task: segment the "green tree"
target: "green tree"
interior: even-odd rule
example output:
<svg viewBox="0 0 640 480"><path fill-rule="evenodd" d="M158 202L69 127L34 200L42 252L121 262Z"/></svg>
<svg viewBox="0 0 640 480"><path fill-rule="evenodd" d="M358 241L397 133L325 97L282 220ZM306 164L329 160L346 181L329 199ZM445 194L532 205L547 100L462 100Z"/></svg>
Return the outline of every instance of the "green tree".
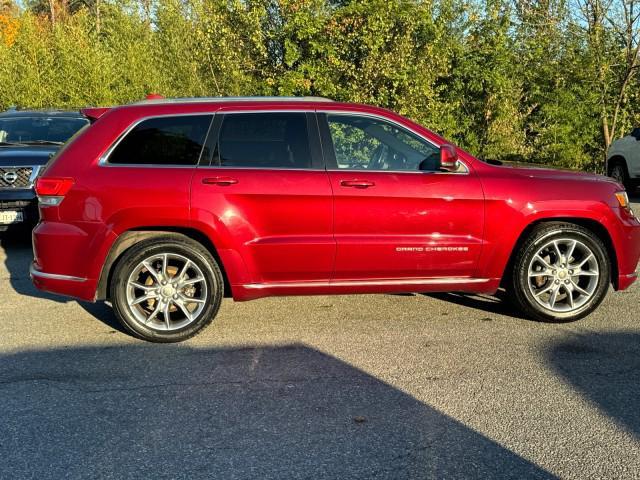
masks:
<svg viewBox="0 0 640 480"><path fill-rule="evenodd" d="M86 105L111 105L138 100L151 91L170 96L248 95L323 95L339 100L368 103L393 109L441 133L473 153L487 159L518 160L600 170L605 151L612 140L640 122L640 83L637 73L640 62L640 0L350 0L31 0L23 10L9 0L0 13L0 104L28 107L78 107Z"/></svg>

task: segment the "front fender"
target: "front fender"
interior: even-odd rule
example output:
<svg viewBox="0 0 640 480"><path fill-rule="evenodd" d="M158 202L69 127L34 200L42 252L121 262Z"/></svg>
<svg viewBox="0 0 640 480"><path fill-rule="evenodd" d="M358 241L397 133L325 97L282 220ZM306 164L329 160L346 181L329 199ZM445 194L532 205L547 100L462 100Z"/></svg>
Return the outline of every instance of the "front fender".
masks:
<svg viewBox="0 0 640 480"><path fill-rule="evenodd" d="M502 278L509 261L518 246L533 225L546 221L583 221L596 222L604 228L609 234L615 251L619 252L621 242L617 234L615 239L611 233L615 228L616 219L611 217L613 213L611 208L606 203L598 201L566 200L520 201L511 199L501 200L488 200L486 206L486 221L484 241L479 263L478 274L479 278Z"/></svg>

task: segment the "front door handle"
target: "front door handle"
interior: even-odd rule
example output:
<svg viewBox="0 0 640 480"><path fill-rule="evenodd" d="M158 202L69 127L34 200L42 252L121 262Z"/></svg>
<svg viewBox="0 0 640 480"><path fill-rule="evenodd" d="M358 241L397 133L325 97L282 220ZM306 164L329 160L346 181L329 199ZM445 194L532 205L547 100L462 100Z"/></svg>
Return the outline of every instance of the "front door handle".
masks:
<svg viewBox="0 0 640 480"><path fill-rule="evenodd" d="M237 184L238 180L234 178L226 176L218 176L216 177L209 177L203 178L202 182L203 184L212 185L227 186Z"/></svg>
<svg viewBox="0 0 640 480"><path fill-rule="evenodd" d="M375 186L375 183L371 181L363 180L343 180L340 182L341 186L348 187L360 188L362 189L371 187Z"/></svg>

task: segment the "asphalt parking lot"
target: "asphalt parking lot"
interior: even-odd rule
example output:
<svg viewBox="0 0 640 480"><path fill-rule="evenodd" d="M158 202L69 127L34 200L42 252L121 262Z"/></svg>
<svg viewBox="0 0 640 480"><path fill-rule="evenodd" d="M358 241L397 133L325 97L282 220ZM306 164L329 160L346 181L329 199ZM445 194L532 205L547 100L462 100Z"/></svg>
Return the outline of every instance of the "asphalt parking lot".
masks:
<svg viewBox="0 0 640 480"><path fill-rule="evenodd" d="M541 324L520 318L504 303L488 297L452 295L388 295L265 299L239 304L226 299L216 323L195 339L176 346L151 345L122 333L107 305L81 303L35 291L27 275L31 256L29 240L4 237L0 241L0 478L213 478L228 479L339 478L638 478L640 470L640 285L609 296L597 312L578 323L558 325Z"/></svg>

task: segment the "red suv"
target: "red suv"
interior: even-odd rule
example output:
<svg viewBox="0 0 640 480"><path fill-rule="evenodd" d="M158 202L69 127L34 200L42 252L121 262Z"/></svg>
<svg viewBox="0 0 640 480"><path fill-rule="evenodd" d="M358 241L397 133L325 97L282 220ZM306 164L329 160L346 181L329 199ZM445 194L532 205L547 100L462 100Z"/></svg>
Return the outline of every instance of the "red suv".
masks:
<svg viewBox="0 0 640 480"><path fill-rule="evenodd" d="M623 291L635 280L640 248L640 226L620 185L605 177L582 173L492 165L479 160L425 128L385 109L313 98L202 98L198 99L152 100L116 108L85 110L94 121L53 158L37 182L41 220L33 232L34 260L30 273L37 288L90 301L110 299L121 323L132 333L149 341L172 342L190 338L213 320L225 294L239 301L277 295L455 291L493 293L503 286L527 316L546 321L573 321L594 311L611 285Z"/></svg>

